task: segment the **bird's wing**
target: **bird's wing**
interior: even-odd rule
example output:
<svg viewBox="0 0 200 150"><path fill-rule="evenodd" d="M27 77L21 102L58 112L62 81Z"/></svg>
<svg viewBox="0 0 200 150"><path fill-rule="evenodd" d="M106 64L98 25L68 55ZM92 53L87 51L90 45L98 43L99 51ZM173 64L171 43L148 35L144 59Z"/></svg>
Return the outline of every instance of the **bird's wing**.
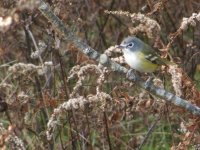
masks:
<svg viewBox="0 0 200 150"><path fill-rule="evenodd" d="M156 50L152 49L149 45L145 44L143 47L143 51L145 54L145 59L146 59L151 62L155 64L162 65L168 65L171 63L169 61L165 59L160 57L155 51Z"/></svg>

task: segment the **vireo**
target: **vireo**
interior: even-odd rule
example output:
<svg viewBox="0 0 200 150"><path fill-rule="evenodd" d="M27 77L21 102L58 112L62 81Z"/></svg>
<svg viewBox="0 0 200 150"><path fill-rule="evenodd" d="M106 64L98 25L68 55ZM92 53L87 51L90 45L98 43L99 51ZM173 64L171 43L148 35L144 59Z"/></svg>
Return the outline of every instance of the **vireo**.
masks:
<svg viewBox="0 0 200 150"><path fill-rule="evenodd" d="M122 41L122 42L118 47L122 49L126 63L133 69L134 69L140 72L151 73L155 71L162 65L167 65L174 64L163 58L162 58L158 55L156 53L153 48L152 48L139 39L135 37L130 37L130 36L126 38Z"/></svg>

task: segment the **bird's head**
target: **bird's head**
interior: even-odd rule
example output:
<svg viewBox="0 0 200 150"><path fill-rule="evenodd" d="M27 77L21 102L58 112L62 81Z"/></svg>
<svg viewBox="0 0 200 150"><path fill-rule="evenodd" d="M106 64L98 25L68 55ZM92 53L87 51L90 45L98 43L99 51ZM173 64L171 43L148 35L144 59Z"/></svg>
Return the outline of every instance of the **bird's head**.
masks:
<svg viewBox="0 0 200 150"><path fill-rule="evenodd" d="M129 36L130 37L125 38L118 47L119 48L120 48L124 51L130 51L134 52L140 50L142 48L142 44L143 42L139 39L138 38Z"/></svg>

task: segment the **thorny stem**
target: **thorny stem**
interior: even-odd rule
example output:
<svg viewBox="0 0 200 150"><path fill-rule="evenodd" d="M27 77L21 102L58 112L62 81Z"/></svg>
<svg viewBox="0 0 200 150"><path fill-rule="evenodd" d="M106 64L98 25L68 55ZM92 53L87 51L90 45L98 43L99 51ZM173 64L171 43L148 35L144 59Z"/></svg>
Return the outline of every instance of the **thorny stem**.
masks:
<svg viewBox="0 0 200 150"><path fill-rule="evenodd" d="M56 30L60 32L64 37L67 40L71 42L80 50L89 57L94 60L102 64L103 65L111 68L111 70L122 73L126 73L129 71L124 67L122 66L117 63L112 61L104 54L101 55L96 51L71 32L71 30L66 27L63 23L50 9L50 7L41 0L39 0L40 2L39 8L38 8L43 14L52 24ZM186 100L179 97L165 90L165 89L154 86L153 84L147 87L145 87L145 82L139 78L134 78L134 74L132 73L133 76L130 76L128 79L135 82L142 88L159 97L163 99L168 102L172 103L189 111L195 115L196 115L200 116L200 108L192 104Z"/></svg>

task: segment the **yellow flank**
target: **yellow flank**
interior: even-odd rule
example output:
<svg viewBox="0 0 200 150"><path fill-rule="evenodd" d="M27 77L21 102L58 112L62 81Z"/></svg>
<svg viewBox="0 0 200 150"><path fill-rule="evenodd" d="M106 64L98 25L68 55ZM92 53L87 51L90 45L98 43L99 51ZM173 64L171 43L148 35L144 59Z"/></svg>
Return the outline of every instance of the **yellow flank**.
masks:
<svg viewBox="0 0 200 150"><path fill-rule="evenodd" d="M158 64L155 64L150 61L146 59L144 54L140 52L138 52L138 57L140 58L137 58L141 60L140 63L139 68L138 69L143 72L153 72L157 70L159 66Z"/></svg>

